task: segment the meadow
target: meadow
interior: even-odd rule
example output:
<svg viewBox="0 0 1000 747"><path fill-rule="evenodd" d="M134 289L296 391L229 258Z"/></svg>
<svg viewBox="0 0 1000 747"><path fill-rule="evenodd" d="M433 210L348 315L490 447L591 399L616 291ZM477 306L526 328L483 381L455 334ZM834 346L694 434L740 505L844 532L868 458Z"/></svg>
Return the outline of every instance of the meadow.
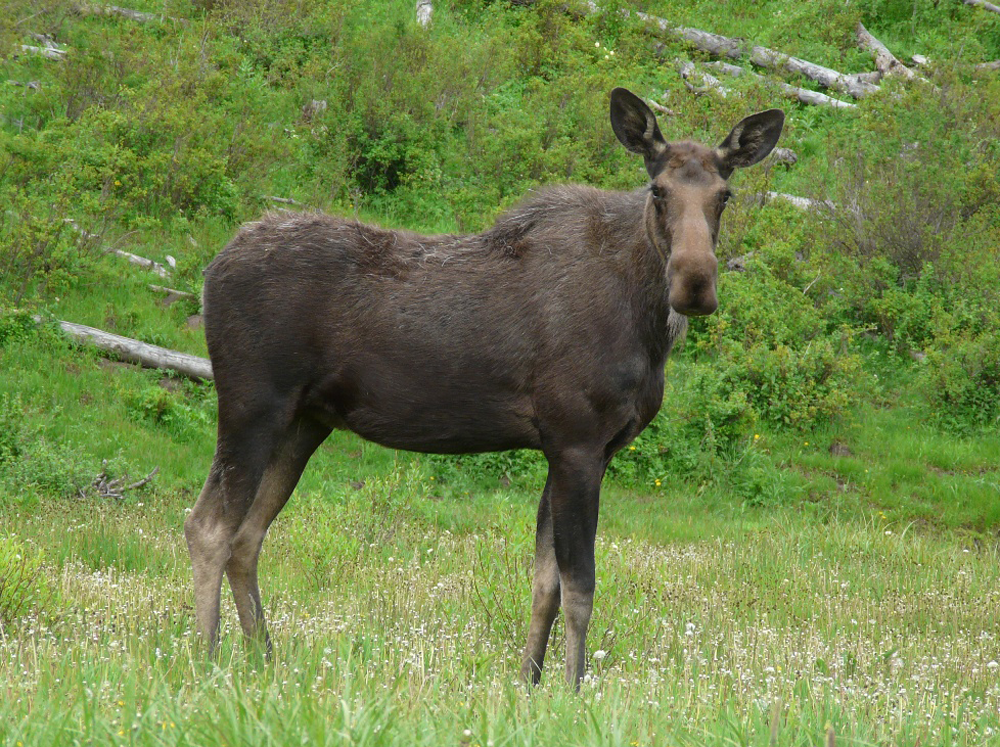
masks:
<svg viewBox="0 0 1000 747"><path fill-rule="evenodd" d="M438 2L430 28L418 26L412 2L143 0L129 7L157 16L141 22L68 0L9 0L0 23L0 152L0 745L356 744L361 745L1000 745L1000 358L1000 80L975 64L1000 58L1000 16L965 4L919 0L610 3L597 13L559 3ZM562 682L563 634L557 618L545 679L532 690L517 678L529 614L535 508L546 476L541 455L526 452L450 457L397 453L337 432L320 448L264 545L260 577L276 653L271 661L243 639L225 586L221 651L209 658L196 640L188 559L181 526L211 463L216 417L213 385L125 363L66 339L54 320L70 320L188 353L207 355L198 317L202 269L244 220L291 205L427 232L477 232L537 185L567 182L630 190L646 184L641 164L618 145L607 121L607 92L621 84L662 105L660 126L669 137L715 142L745 113L781 106L788 116L782 143L799 157L793 167L768 162L737 177L720 238L720 311L696 322L669 364L661 415L612 463L602 494L596 603L588 643L590 670L579 694ZM657 34L627 9L643 9L679 24L740 37L850 73L874 69L853 38L859 20L905 62L923 54L922 82L890 79L848 111L788 101L773 82L817 86L791 73L726 80L729 94L685 87L674 60L708 61L683 41ZM149 257L171 269L165 280L123 260L114 249ZM766 197L771 191L830 202L812 211ZM61 61L27 53L21 46L51 43L67 50ZM149 285L177 287L193 297L167 297Z"/></svg>

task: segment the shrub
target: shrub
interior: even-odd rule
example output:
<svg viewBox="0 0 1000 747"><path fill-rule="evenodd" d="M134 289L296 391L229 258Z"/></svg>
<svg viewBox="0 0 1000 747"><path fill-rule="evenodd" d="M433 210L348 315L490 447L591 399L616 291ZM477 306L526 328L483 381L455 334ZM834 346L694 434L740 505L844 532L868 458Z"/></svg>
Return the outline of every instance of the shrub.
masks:
<svg viewBox="0 0 1000 747"><path fill-rule="evenodd" d="M26 408L19 396L0 395L0 488L11 495L29 495L37 492L57 497L77 496L89 482L94 473L88 466L88 460L81 452L64 444L54 443L44 437L40 428L28 426L29 419Z"/></svg>
<svg viewBox="0 0 1000 747"><path fill-rule="evenodd" d="M0 537L0 628L14 626L19 620L43 607L51 597L52 593L43 570L43 553L12 535Z"/></svg>
<svg viewBox="0 0 1000 747"><path fill-rule="evenodd" d="M1000 333L993 328L980 334L964 336L948 341L939 339L938 346L929 352L921 377L922 388L932 410L932 417L948 430L963 433L1000 426Z"/></svg>

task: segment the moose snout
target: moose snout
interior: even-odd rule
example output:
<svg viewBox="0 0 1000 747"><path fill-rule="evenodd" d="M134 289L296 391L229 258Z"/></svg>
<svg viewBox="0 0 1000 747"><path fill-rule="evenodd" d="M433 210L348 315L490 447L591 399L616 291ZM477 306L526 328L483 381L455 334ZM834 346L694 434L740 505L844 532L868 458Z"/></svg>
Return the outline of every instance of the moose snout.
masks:
<svg viewBox="0 0 1000 747"><path fill-rule="evenodd" d="M669 303L674 310L686 316L706 316L715 312L719 306L716 289L717 281L718 263L713 254L708 253L697 256L685 255L671 257L670 263L671 277L669 288Z"/></svg>

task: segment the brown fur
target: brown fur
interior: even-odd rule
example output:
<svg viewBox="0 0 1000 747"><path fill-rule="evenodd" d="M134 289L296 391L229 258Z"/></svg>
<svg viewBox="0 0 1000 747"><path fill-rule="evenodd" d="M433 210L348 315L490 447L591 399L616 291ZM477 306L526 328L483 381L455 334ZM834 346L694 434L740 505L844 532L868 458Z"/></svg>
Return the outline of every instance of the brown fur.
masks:
<svg viewBox="0 0 1000 747"><path fill-rule="evenodd" d="M594 554L600 484L609 460L650 422L662 402L664 362L690 314L712 313L716 307L714 245L726 187L720 173L726 166L713 150L691 143L664 143L649 110L615 91L611 119L623 143L643 149L654 185L634 192L606 192L587 187L559 187L538 192L479 235L425 236L317 214L277 213L243 227L205 271L205 330L219 397L219 430L215 457L204 488L185 526L193 566L199 631L214 644L219 625L219 595L223 573L228 575L244 632L267 639L257 579L257 559L267 527L287 501L309 457L332 429L342 428L389 447L436 453L461 453L526 448L541 449L549 461L549 475L539 508L532 620L522 671L533 682L538 679L552 622L561 602L567 627L566 677L575 684L584 674L586 632L593 604ZM615 104L629 116L616 119Z"/></svg>

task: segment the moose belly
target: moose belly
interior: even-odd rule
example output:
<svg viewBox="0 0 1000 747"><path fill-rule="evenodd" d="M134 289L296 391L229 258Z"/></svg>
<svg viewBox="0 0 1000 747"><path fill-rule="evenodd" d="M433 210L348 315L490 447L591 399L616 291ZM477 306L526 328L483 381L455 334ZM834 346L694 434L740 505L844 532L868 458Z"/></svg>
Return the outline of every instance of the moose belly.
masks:
<svg viewBox="0 0 1000 747"><path fill-rule="evenodd" d="M316 417L331 427L351 430L366 439L391 448L430 453L469 453L540 447L540 440L529 395L502 377L484 375L471 370L465 375L425 366L388 367L383 364L355 374L346 372L327 380L309 399L309 408Z"/></svg>

